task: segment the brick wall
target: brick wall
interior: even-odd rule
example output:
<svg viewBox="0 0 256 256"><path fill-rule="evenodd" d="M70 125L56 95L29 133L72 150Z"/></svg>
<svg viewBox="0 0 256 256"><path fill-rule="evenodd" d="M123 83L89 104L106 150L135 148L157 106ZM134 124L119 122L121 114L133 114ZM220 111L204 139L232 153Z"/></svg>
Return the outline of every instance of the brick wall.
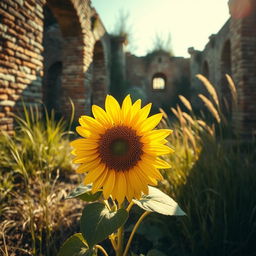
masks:
<svg viewBox="0 0 256 256"><path fill-rule="evenodd" d="M152 102L156 110L160 107L167 109L171 106L174 106L177 102L178 98L178 94L184 94L189 93L190 88L189 85L189 60L181 57L172 57L169 53L162 51L158 51L160 52L155 52L144 57L137 57L133 55L128 54L126 60L126 79L129 87L137 88L141 88L144 94L146 101ZM154 75L159 75L164 77L166 84L165 89L161 90L157 90L153 89L152 82Z"/></svg>
<svg viewBox="0 0 256 256"><path fill-rule="evenodd" d="M0 130L13 131L13 121L12 112L21 111L21 98L25 103L34 104L39 104L42 100L45 93L45 87L42 91L43 76L45 71L44 83L47 82L47 77L49 69L57 60L61 63L62 68L61 73L61 111L63 115L69 113L70 107L68 98L72 99L76 108L76 117L88 111L91 101L90 89L91 85L90 73L93 57L93 51L94 45L97 40L102 40L104 43L104 51L109 51L108 46L106 32L100 21L98 26L93 28L91 16L95 15L95 10L91 8L89 0L65 0L61 1L53 0L1 0L0 3ZM52 50L45 43L46 49L45 53L43 40L44 30L44 11L45 5L49 8L57 22L56 30L58 30L60 40L56 44L59 50L55 53L55 57L51 54ZM102 87L108 88L108 82L106 78L105 83ZM110 58L107 53L103 58ZM107 65L108 61L103 62ZM48 39L52 36L48 35Z"/></svg>
<svg viewBox="0 0 256 256"><path fill-rule="evenodd" d="M42 97L41 86L43 71L43 58L41 54L43 49L42 44L43 19L42 8L42 3L39 1L7 0L2 0L0 3L0 91L0 129L10 131L13 129L13 118L11 113L20 106L19 100L22 94L24 102L37 103Z"/></svg>
<svg viewBox="0 0 256 256"><path fill-rule="evenodd" d="M227 85L226 82L225 73L232 75L229 68L227 66L224 56L230 54L224 49L227 42L230 42L230 20L228 20L220 30L218 33L209 37L209 41L206 45L203 51L198 51L193 48L188 49L191 56L190 62L191 76L191 85L193 93L192 98L193 103L197 108L201 108L203 105L201 101L197 98L198 93L208 94L204 87L202 83L196 78L196 74L202 74L206 76L211 82L215 87L220 97L223 97L223 93L226 92ZM209 67L206 73L205 66Z"/></svg>
<svg viewBox="0 0 256 256"><path fill-rule="evenodd" d="M197 51L192 48L188 49L191 55L190 65L191 73L191 86L195 93L193 99L197 106L201 106L195 96L202 91L203 85L194 77L198 73L204 74L204 64L206 61L209 68L209 72L208 76L210 81L214 84L221 98L227 98L226 102L222 101L222 106L225 112L225 105L231 109L233 122L235 130L241 135L245 137L251 137L251 135L256 133L256 57L256 0L230 0L229 5L231 17L216 35L212 35L208 43L203 51ZM238 102L237 107L229 103L231 96L227 86L227 82L225 78L225 72L231 75L237 87Z"/></svg>
<svg viewBox="0 0 256 256"><path fill-rule="evenodd" d="M230 3L230 11L232 16L231 23L231 32L233 45L231 43L232 61L232 71L238 92L238 108L234 114L234 118L237 130L244 136L249 136L253 133L255 137L256 127L256 56L256 0L237 1L232 0Z"/></svg>

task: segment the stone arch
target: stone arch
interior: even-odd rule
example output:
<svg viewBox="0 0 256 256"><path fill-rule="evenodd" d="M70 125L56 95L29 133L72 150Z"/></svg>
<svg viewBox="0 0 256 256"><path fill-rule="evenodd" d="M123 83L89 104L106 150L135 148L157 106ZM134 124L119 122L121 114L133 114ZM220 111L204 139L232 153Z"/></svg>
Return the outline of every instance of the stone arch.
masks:
<svg viewBox="0 0 256 256"><path fill-rule="evenodd" d="M60 4L60 0L46 0L46 3L49 7L60 25L63 36L66 37L82 36L82 27L79 19L79 15L72 0L62 0Z"/></svg>
<svg viewBox="0 0 256 256"><path fill-rule="evenodd" d="M210 73L209 69L209 65L207 60L204 60L202 67L202 73L208 80L209 78Z"/></svg>
<svg viewBox="0 0 256 256"><path fill-rule="evenodd" d="M102 44L100 40L99 40L95 42L93 53L92 72L93 76L92 77L91 98L91 104L96 104L100 106L104 106L104 101L107 91L107 71L104 53L104 49Z"/></svg>
<svg viewBox="0 0 256 256"><path fill-rule="evenodd" d="M157 72L159 73L155 73L152 78L152 84L151 82L152 89L153 91L158 90L156 91L161 91L166 89L167 78L165 74L163 73Z"/></svg>
<svg viewBox="0 0 256 256"><path fill-rule="evenodd" d="M68 98L71 98L75 106L76 112L76 116L80 116L84 111L86 102L85 99L86 94L85 90L84 81L84 46L84 36L82 26L79 17L80 11L76 8L75 3L78 1L66 0L61 1L55 0L46 0L46 4L49 8L57 22L59 26L60 31L62 38L62 46L61 44L62 52L56 58L57 60L62 62L62 68L61 89L62 87L61 106L63 116L70 114L70 106ZM49 69L51 71L55 69Z"/></svg>
<svg viewBox="0 0 256 256"><path fill-rule="evenodd" d="M43 101L49 113L54 110L56 118L59 118L61 115L61 97L62 93L61 90L63 62L63 37L61 33L59 24L51 11L47 3L43 8L44 20L43 43L44 50L43 53L44 60L43 65L44 67L43 86L42 90L43 94Z"/></svg>
<svg viewBox="0 0 256 256"><path fill-rule="evenodd" d="M220 92L221 96L222 106L223 109L226 114L231 114L232 112L232 95L229 87L228 82L225 75L228 74L228 75L232 75L231 56L231 43L229 39L224 43L221 54L221 81L220 88L221 88Z"/></svg>

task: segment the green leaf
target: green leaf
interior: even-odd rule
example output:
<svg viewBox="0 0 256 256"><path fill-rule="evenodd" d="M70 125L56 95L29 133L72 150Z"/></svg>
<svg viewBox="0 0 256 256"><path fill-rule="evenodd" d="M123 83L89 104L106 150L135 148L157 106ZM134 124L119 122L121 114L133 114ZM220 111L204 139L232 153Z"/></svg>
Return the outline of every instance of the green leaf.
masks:
<svg viewBox="0 0 256 256"><path fill-rule="evenodd" d="M184 212L173 199L158 189L154 187L149 186L149 194L147 195L143 195L141 199L139 200L133 200L135 204L136 204L143 209L147 211L156 212L165 215L169 215L182 216L186 215Z"/></svg>
<svg viewBox="0 0 256 256"><path fill-rule="evenodd" d="M72 191L70 193L66 198L67 199L78 198L82 200L87 202L91 202L97 200L98 200L102 193L103 192L99 191L94 194L92 194L91 189L92 191L92 186L91 184L87 185L86 186L81 184L82 185L80 185Z"/></svg>
<svg viewBox="0 0 256 256"><path fill-rule="evenodd" d="M94 251L93 250L88 248L88 246L84 240L82 235L81 233L77 233L73 235L66 240L60 249L58 256L92 256L94 255Z"/></svg>
<svg viewBox="0 0 256 256"><path fill-rule="evenodd" d="M84 209L82 214L80 227L81 231L89 246L91 248L96 244L107 238L111 234L115 231L125 223L128 217L128 212L124 209L120 209L114 212L109 211L104 204L96 202L86 205Z"/></svg>

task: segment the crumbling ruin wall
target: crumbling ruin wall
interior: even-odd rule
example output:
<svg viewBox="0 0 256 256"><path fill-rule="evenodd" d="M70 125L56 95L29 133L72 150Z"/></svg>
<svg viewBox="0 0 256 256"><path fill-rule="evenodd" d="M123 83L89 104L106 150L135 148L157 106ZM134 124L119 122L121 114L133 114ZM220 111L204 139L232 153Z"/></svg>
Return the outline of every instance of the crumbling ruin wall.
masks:
<svg viewBox="0 0 256 256"><path fill-rule="evenodd" d="M226 82L225 73L231 75L231 68L227 68L223 60L223 56L228 55L230 56L230 52L226 52L225 46L230 40L230 20L228 20L220 30L217 34L212 35L209 37L209 41L206 45L203 51L197 51L192 47L188 50L191 56L190 62L191 78L191 100L194 106L199 109L203 107L202 101L198 98L198 94L201 93L209 97L209 95L203 84L196 76L197 74L201 74L208 78L215 87L221 98L228 87Z"/></svg>
<svg viewBox="0 0 256 256"><path fill-rule="evenodd" d="M156 110L160 107L168 110L177 103L179 94L184 94L189 93L190 88L189 87L189 60L182 57L173 57L168 53L164 51L157 51L142 57L137 57L133 55L127 54L126 65L126 77L129 88L136 88L140 89L142 95L147 102L152 102ZM153 87L153 79L157 77L163 78L165 80L165 84L164 88L158 89Z"/></svg>
<svg viewBox="0 0 256 256"><path fill-rule="evenodd" d="M236 127L239 133L246 136L256 135L256 0L245 1L231 0L229 2L231 17L231 24L230 29L231 36L232 70L233 78L237 87L238 99L237 109L234 112L234 119Z"/></svg>
<svg viewBox="0 0 256 256"><path fill-rule="evenodd" d="M43 75L49 71L48 67L43 68L45 64L50 66L49 58L44 64L44 50L43 43L44 21L44 14L43 10L46 4L57 21L57 29L59 29L62 39L58 58L61 65L56 69L61 69L61 89L60 110L63 115L69 113L70 107L68 98L72 99L76 108L76 117L89 110L91 102L91 97L90 92L92 84L92 71L93 51L96 41L102 41L104 46L104 52L109 51L108 46L106 32L101 22L97 22L98 26L92 26L99 18L91 7L89 0L64 0L60 1L54 0L1 0L0 3L0 116L0 130L13 131L13 121L12 112L21 111L21 100L26 103L33 104L39 104L43 99L44 89L42 91ZM103 62L105 66L106 76L108 78L108 54L104 54L100 55L105 58ZM105 84L101 86L103 93L106 93L108 86L108 80L106 77Z"/></svg>
<svg viewBox="0 0 256 256"><path fill-rule="evenodd" d="M224 110L229 109L232 115L233 122L236 132L244 137L248 137L255 136L256 132L256 53L256 0L230 0L229 5L231 17L216 35L212 35L208 43L203 51L197 51L192 48L188 48L191 55L190 63L191 75L191 85L193 93L192 99L197 106L201 107L197 99L197 94L202 91L203 85L194 77L198 73L205 75L214 84L221 99L221 103ZM237 104L232 103L232 98L225 75L226 73L232 76L237 89Z"/></svg>

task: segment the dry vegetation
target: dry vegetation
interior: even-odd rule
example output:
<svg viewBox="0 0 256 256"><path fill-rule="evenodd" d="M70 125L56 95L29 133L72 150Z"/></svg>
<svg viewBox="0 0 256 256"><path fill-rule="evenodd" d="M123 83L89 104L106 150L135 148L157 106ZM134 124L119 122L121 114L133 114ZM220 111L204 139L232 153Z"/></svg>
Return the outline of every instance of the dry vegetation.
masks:
<svg viewBox="0 0 256 256"><path fill-rule="evenodd" d="M55 122L53 116L46 115L44 122L35 108L29 110L25 108L25 114L24 119L17 117L17 127L16 134L11 137L3 132L0 139L0 146L1 150L0 159L1 164L0 191L0 216L1 220L0 225L0 246L2 255L56 255L58 249L69 233L73 233L78 228L78 224L77 220L80 216L83 205L79 202L64 199L69 191L73 189L80 181L78 176L74 174L73 167L71 163L69 140L69 135L65 130L65 124L62 120Z"/></svg>
<svg viewBox="0 0 256 256"><path fill-rule="evenodd" d="M153 247L163 252L167 255L192 256L226 256L254 255L256 248L254 241L256 234L255 228L256 222L256 200L254 194L256 189L255 170L256 157L255 142L247 143L234 134L230 120L222 110L223 108L220 98L214 87L205 77L198 75L207 90L208 95L199 95L211 117L205 113L199 115L195 113L191 104L185 97L180 96L181 105L171 109L177 121L170 121L166 114L161 127L171 127L174 131L169 140L171 146L175 148L175 154L166 157L172 164L172 168L167 172L163 172L165 179L160 185L165 191L176 199L186 213L187 217L167 219L157 216L147 219L142 227L137 237L146 242L138 244L135 239L133 250L139 254L145 244L148 250ZM1 252L4 256L17 255L55 255L61 243L78 229L78 220L83 206L79 200L63 200L68 192L81 181L74 173L71 162L70 149L68 144L69 134L65 132L65 125L62 121L56 122L50 117L46 115L44 123L37 112L25 110L25 115L24 119L17 118L18 124L15 136L11 137L3 133L0 139L0 160L1 164L0 189L0 244ZM231 78L227 76L233 101L233 110L237 107L236 90ZM153 225L154 220L157 225Z"/></svg>

